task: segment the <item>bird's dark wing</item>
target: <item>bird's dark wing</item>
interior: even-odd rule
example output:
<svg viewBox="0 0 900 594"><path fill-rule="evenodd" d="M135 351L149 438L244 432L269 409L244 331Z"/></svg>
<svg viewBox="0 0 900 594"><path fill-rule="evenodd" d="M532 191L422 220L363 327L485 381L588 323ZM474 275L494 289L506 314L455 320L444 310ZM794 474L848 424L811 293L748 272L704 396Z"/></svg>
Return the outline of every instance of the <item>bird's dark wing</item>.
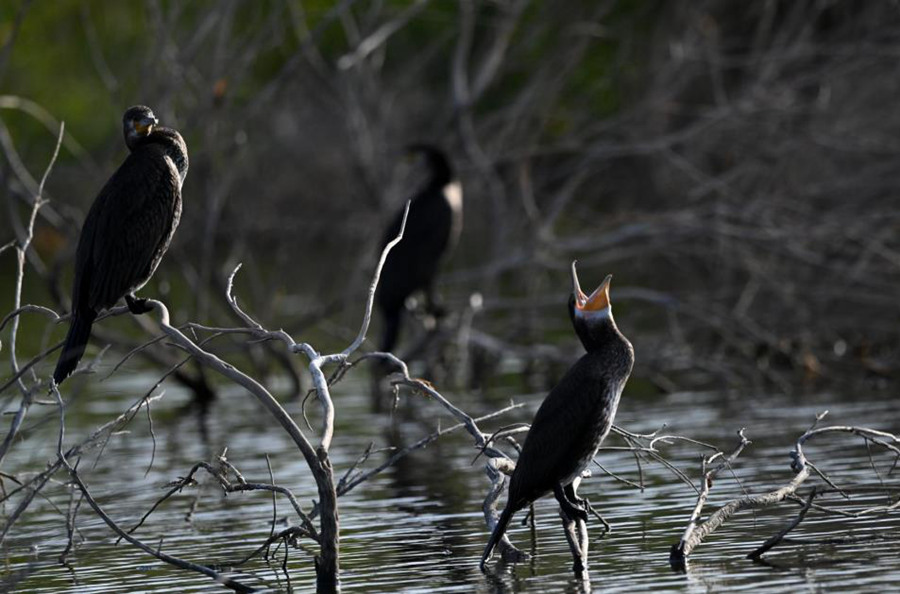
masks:
<svg viewBox="0 0 900 594"><path fill-rule="evenodd" d="M77 256L76 283L73 300L96 311L113 306L120 298L145 282L149 277L172 231L174 207L180 197L178 172L171 160L155 147L132 153L104 186L90 211L83 228Z"/></svg>
<svg viewBox="0 0 900 594"><path fill-rule="evenodd" d="M403 240L395 249L404 244L419 246L426 246L426 252L439 254L443 252L447 245L452 221L452 212L443 198L441 189L429 188L412 198ZM404 208L400 208L386 229L381 242L382 248L397 236L400 230L404 212Z"/></svg>
<svg viewBox="0 0 900 594"><path fill-rule="evenodd" d="M610 389L609 382L605 381L603 371L590 356L585 356L574 365L553 389L544 401L536 414L517 463L522 470L515 472L510 484L510 500L517 500L523 505L549 492L554 485L573 473L584 456L592 452L597 421L603 422L599 414L604 399L613 395L605 393Z"/></svg>
<svg viewBox="0 0 900 594"><path fill-rule="evenodd" d="M452 212L441 196L430 196L424 193L413 199L402 241L394 246L384 266L378 298L383 308L389 310L400 308L407 297L416 290L426 288L431 282L439 266L441 258L448 245L452 223ZM388 227L382 241L382 247L395 238L400 229L403 213L402 209ZM430 189L425 192L434 192L439 190Z"/></svg>

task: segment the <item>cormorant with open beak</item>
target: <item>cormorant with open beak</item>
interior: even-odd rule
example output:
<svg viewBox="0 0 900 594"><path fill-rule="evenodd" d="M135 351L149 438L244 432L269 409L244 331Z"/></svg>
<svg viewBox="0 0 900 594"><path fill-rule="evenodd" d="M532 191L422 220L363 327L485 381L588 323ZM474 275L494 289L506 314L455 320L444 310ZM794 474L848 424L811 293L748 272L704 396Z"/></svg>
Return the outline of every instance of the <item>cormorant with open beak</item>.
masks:
<svg viewBox="0 0 900 594"><path fill-rule="evenodd" d="M412 198L403 239L390 252L383 268L377 295L377 304L384 319L384 327L379 349L384 352L390 352L397 343L406 299L418 290L424 291L429 313L439 313L435 303L433 284L443 257L455 243L461 230L462 216L462 193L446 154L435 146L423 143L406 147L411 154L421 154L428 169L428 177L423 188ZM382 248L397 236L402 222L403 212L402 208L385 232L381 245Z"/></svg>
<svg viewBox="0 0 900 594"><path fill-rule="evenodd" d="M569 301L569 311L575 330L587 352L575 363L542 403L534 418L509 483L507 503L494 529L481 559L482 567L505 532L512 517L516 512L541 497L552 492L568 516L586 520L589 506L586 500L579 499L572 484L589 465L612 425L623 388L630 374L634 360L633 347L618 329L612 316L609 294L611 275L589 296L581 292L574 261L571 268L573 291Z"/></svg>
<svg viewBox="0 0 900 594"><path fill-rule="evenodd" d="M136 298L134 293L150 279L167 248L180 219L182 205L181 190L188 168L188 157L186 144L178 131L160 126L151 109L143 105L128 108L123 117L124 138L130 154L103 187L94 202L84 222L76 252L74 281L72 293L72 321L52 378L59 384L74 371L85 350L93 322L101 310L111 308L124 296L131 313L140 314L149 311L146 300Z"/></svg>

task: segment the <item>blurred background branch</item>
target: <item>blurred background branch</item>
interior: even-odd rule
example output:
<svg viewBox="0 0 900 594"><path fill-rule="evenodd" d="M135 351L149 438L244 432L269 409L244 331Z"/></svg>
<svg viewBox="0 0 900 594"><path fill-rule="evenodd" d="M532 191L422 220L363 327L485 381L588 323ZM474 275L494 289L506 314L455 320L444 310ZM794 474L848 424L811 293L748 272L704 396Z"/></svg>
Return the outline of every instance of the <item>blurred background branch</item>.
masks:
<svg viewBox="0 0 900 594"><path fill-rule="evenodd" d="M215 299L221 280L239 259L256 275L245 298L259 314L338 343L354 322L344 304L358 302L383 224L410 191L411 173L398 164L402 145L415 140L437 141L448 149L460 171L467 201L465 235L440 286L451 309L463 310L474 290L482 295L485 314L471 320L482 345L547 345L566 322L555 315L565 296L557 289L568 262L577 255L588 275L615 272L617 285L632 291L620 305L641 354L638 372L658 388L769 386L784 390L804 383L894 379L898 336L894 294L900 261L893 175L897 120L888 102L900 43L890 26L898 17L888 4L804 3L574 3L565 11L533 2L387 5L383 3L272 1L193 5L148 1L136 9L93 2L7 8L12 26L1 41L7 87L17 92L2 97L3 189L25 209L36 188L32 177L61 118L69 129L36 229L33 263L46 285L26 288L30 302L48 296L62 309L79 222L107 173L122 156L116 123L124 105L151 102L163 121L184 131L192 153L191 181L185 188L184 226L149 291L172 300L174 317L224 324L234 316ZM32 31L62 22L78 24L58 33L87 51L57 59ZM258 369L299 376L291 363L260 344L248 352ZM211 399L213 390L198 369L180 371L183 381ZM132 349L134 331L122 328L102 339ZM486 380L470 369L454 376L473 385ZM156 349L148 349L146 362L171 365ZM491 357L480 350L466 363L481 366ZM535 369L526 378L539 386L547 369ZM6 236L17 231L11 216L0 228ZM642 291L656 291L663 299L644 300ZM49 66L59 73L51 82L43 73Z"/></svg>
<svg viewBox="0 0 900 594"><path fill-rule="evenodd" d="M417 187L421 173L400 159L409 142L435 142L447 151L464 186L465 224L459 245L437 281L449 314L438 323L410 302L415 319L396 354L410 365L410 377L431 381L477 418L506 406L497 392L544 394L580 352L565 313L568 265L576 257L586 279L615 274L616 318L636 347L637 364L623 400L623 414L645 413L659 393L680 393L683 418L710 425L705 414L788 418L785 410L754 399L769 393L834 393L842 401L871 388L889 394L897 385L900 342L896 288L900 282L900 178L895 174L900 122L891 98L896 96L900 14L893 2L574 0L562 11L555 3L514 0L398 3L356 0L229 0L204 3L11 0L0 4L0 187L7 215L0 218L0 317L20 308L66 318L75 247L83 218L101 186L125 155L119 125L125 107L144 102L186 137L191 156L181 226L157 273L141 293L169 304L172 328L261 382L289 408L311 387L307 370L274 341L257 341L226 333L201 343L188 323L229 329L244 323L222 295L235 264L245 262L240 305L266 328L278 328L328 354L353 342L384 227ZM169 345L154 316L119 315L98 323L81 374L66 384L65 397L114 391L88 375L95 369L124 382L136 370L173 378L203 411L230 385ZM2 331L0 349L23 363L0 377L3 411L15 416L23 399L43 388L66 324L48 324L44 316L13 316ZM26 506L63 466L58 462L23 481ZM397 469L398 497L422 485L422 475ZM59 155L42 191L40 178L60 137ZM649 444L642 454L674 472ZM803 508L816 518L822 489ZM621 434L633 456L642 440ZM18 433L33 438L44 419ZM368 340L360 345L359 361L373 349ZM425 436L449 432L426 423ZM391 434L399 452L410 446Z"/></svg>

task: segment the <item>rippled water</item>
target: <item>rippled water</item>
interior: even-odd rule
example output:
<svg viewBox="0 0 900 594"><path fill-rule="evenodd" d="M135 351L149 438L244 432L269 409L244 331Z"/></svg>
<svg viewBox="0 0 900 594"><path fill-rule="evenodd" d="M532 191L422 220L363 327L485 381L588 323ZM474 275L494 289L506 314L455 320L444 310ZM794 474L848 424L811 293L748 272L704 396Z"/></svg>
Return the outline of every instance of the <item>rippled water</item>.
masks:
<svg viewBox="0 0 900 594"><path fill-rule="evenodd" d="M463 432L438 441L340 499L343 590L347 592L511 592L584 591L572 578L570 557L552 499L538 502L535 533L515 520L509 536L533 557L516 567L493 564L485 575L478 570L478 560L487 536L480 509L487 483L481 465L472 466L471 440ZM644 464L644 493L596 472L580 489L614 527L603 539L597 521L591 524L590 574L594 590L763 591L884 590L900 582L900 542L893 540L844 545L782 545L766 555L766 564L747 561L745 555L791 520L797 508L744 512L697 549L684 575L669 568L668 549L678 540L695 502L695 492L658 464ZM203 443L194 417L178 413L188 397L172 386L153 409L157 451L149 472L152 444L147 419L142 414L98 456L96 450L81 461L81 474L109 515L128 527L163 493L163 486L227 446L229 459L250 481L269 482L264 454L268 453L277 483L290 488L307 507L316 494L300 454L251 397L239 389L228 390L209 418L210 446ZM786 397L683 393L649 398L623 397L617 424L632 431L651 432L666 423L670 431L730 448L736 443L735 431L744 426L753 443L738 460L733 477L723 475L714 486L708 511L745 490L758 493L790 481L788 451L820 410L831 409L825 424L857 424L897 432L900 428L897 398L825 395ZM28 592L199 592L219 589L206 577L168 567L127 544L115 545L115 538L84 503L76 523L83 541L64 568L55 561L67 542L63 514L70 492L60 483L49 485L6 539L6 580L18 579L15 590ZM159 508L136 535L166 552L197 563L229 564L248 554L271 533L272 499L264 493L223 494L201 473L202 487L186 490ZM339 419L332 455L339 477L370 443L404 445L454 421L421 397L403 397L396 418L371 414L364 384L348 380L334 390ZM72 443L123 410L152 378L136 375L129 380L94 380L70 409L67 438ZM833 435L808 447L808 457L828 471L837 485L879 484L860 438ZM283 549L271 566L259 558L237 569L237 577L248 585L274 591L314 591L310 551L291 550L288 562L290 584L281 568ZM900 515L839 522L812 511L792 537L820 538L878 533L897 535ZM15 449L2 470L15 474L38 470L53 457L57 429L53 420L34 429ZM637 481L635 459L624 451L607 451L598 457L606 469ZM490 402L471 395L447 394L470 413L481 414L504 406L511 394L493 395ZM668 458L697 482L700 452L692 446L666 448ZM531 408L481 427L487 431L516 420L527 420L544 395L515 395ZM847 503L836 496L820 501L847 510L885 503L885 494L876 491L864 500ZM886 474L892 460L875 452L875 461ZM30 415L31 423L53 412L46 406ZM290 516L289 504L279 500L277 518ZM200 498L190 522L184 519L199 492ZM900 470L883 480L896 488ZM382 460L388 454L379 452L366 465Z"/></svg>

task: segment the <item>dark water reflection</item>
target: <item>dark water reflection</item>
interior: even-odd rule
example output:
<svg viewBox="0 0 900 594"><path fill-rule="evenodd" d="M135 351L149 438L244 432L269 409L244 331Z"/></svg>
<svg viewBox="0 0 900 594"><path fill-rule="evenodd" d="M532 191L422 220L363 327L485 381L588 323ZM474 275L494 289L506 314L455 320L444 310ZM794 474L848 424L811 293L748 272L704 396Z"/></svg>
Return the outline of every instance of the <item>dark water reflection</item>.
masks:
<svg viewBox="0 0 900 594"><path fill-rule="evenodd" d="M694 492L659 465L644 465L647 488L641 493L598 473L581 488L614 527L602 540L598 523L592 524L590 587L572 578L571 560L552 500L538 503L535 537L516 521L510 532L512 540L534 556L516 567L493 563L486 575L476 565L487 536L479 509L487 481L480 466L471 466L472 442L462 433L442 439L341 498L343 588L349 592L553 592L677 590L691 592L719 591L884 590L900 582L900 541L834 545L781 546L767 555L765 564L744 560L746 554L792 519L794 508L744 513L697 550L686 574L673 573L668 564L668 548L678 540L695 500ZM277 482L292 489L306 506L316 495L297 450L245 392L230 390L208 419L212 444L202 444L194 418L176 415L187 398L174 387L153 407L157 449L153 466L149 468L152 446L146 416L140 415L125 432L113 438L98 461L96 450L81 461L82 475L109 514L129 526L160 497L164 484L186 473L192 464L228 448L228 458L251 481L269 481L264 454L268 452ZM821 410L831 409L826 424L856 424L896 432L900 429L897 399L881 396L844 398L837 395L736 397L719 394L676 394L649 399L623 398L618 424L633 431L649 432L666 423L671 431L729 448L736 442L735 431L743 426L754 443L743 453L733 478L724 476L714 487L711 507L747 491L756 492L786 483L791 477L788 454L795 439ZM76 524L85 541L71 558L71 570L55 562L67 542L63 516L70 499L65 485L55 484L45 489L46 500L36 500L7 541L8 577L20 576L15 589L26 592L203 592L219 589L205 577L171 569L127 545L116 546L106 526L83 505ZM248 554L271 533L272 498L261 493L224 495L201 474L204 485L176 496L155 513L137 535L169 553L199 563L228 564ZM348 468L369 443L404 445L451 421L436 406L420 399L403 398L397 420L369 414L365 383L344 382L335 392L339 420L332 456L339 473ZM68 437L73 441L122 411L153 378L138 376L91 385L69 414ZM826 468L837 484L879 485L860 439L835 436L809 446L808 457ZM251 561L237 572L245 584L274 591L314 591L310 551L290 551L290 585L278 562ZM897 536L900 515L842 522L812 512L792 537L821 538L880 532ZM4 465L4 472L39 471L53 456L56 426L50 421L31 432ZM607 469L637 481L635 462L627 452L605 452L599 458ZM668 458L696 479L700 452L689 446L669 447ZM450 395L473 414L503 407L509 395L486 402L473 396ZM834 496L822 502L851 510L886 503L884 493L874 492L863 501L846 503ZM282 528L290 506L279 500L276 529ZM201 498L189 523L185 518L198 492ZM874 459L886 473L889 457L879 453ZM543 395L515 397L536 406ZM483 426L489 431L518 417ZM897 487L898 472L884 480ZM51 410L35 412L32 422Z"/></svg>

